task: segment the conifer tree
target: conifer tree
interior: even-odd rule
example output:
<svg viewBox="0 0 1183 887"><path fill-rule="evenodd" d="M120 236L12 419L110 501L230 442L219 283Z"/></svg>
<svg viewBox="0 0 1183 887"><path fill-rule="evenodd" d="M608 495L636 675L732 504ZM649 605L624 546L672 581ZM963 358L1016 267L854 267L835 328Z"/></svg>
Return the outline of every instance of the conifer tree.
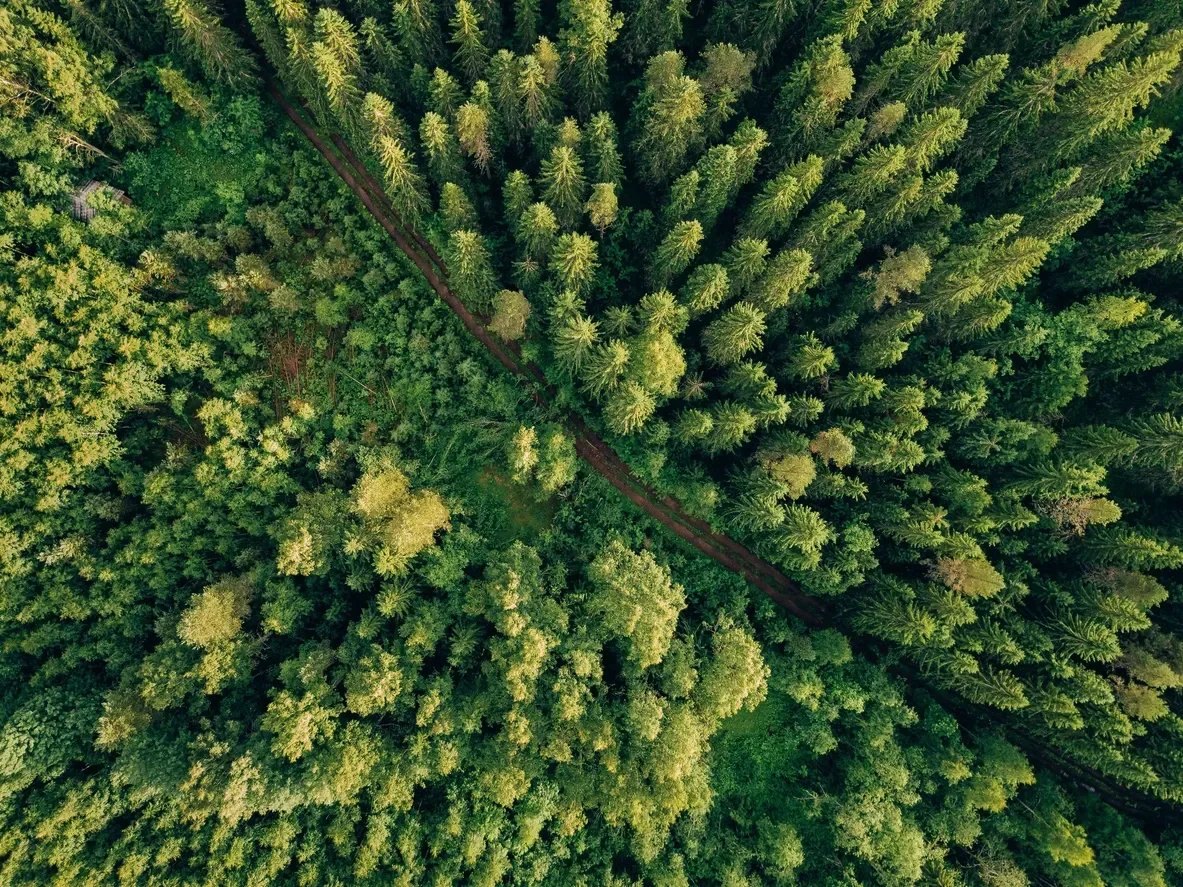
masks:
<svg viewBox="0 0 1183 887"><path fill-rule="evenodd" d="M559 224L548 204L537 202L528 207L523 214L517 230L519 238L527 255L537 260L549 255L551 246L560 229Z"/></svg>
<svg viewBox="0 0 1183 887"><path fill-rule="evenodd" d="M940 97L939 105L956 108L964 119L968 120L976 114L999 87L1009 65L1009 57L1003 53L982 56L960 67L952 80L946 87Z"/></svg>
<svg viewBox="0 0 1183 887"><path fill-rule="evenodd" d="M457 109L455 128L457 140L462 151L469 156L480 171L487 173L491 170L493 158L491 123L487 110L476 102L467 101Z"/></svg>
<svg viewBox="0 0 1183 887"><path fill-rule="evenodd" d="M397 116L388 100L369 92L363 100L363 114L370 136L370 143L381 164L384 182L393 204L403 221L412 227L419 227L430 208L430 202L425 185L414 163L414 156L407 148L407 127ZM458 227L466 227L476 223L474 219Z"/></svg>
<svg viewBox="0 0 1183 887"><path fill-rule="evenodd" d="M251 56L242 46L236 35L224 25L202 0L162 0L164 10L168 16L180 50L198 64L209 79L233 86L248 85L256 75L256 67Z"/></svg>
<svg viewBox="0 0 1183 887"><path fill-rule="evenodd" d="M674 48L683 34L683 23L689 14L689 3L685 0L636 0L625 17L626 27L626 36L623 41L627 51L632 57L643 59L662 51Z"/></svg>
<svg viewBox="0 0 1183 887"><path fill-rule="evenodd" d="M821 150L824 140L836 125L839 115L853 94L855 78L851 64L840 37L830 36L818 40L807 48L801 61L795 66L779 92L774 107L776 126L774 136L781 156L786 157L812 152L825 155Z"/></svg>
<svg viewBox="0 0 1183 887"><path fill-rule="evenodd" d="M734 402L724 401L714 406L710 413L711 425L704 441L704 447L708 453L715 454L734 450L747 440L756 429L757 423L756 417L747 408Z"/></svg>
<svg viewBox="0 0 1183 887"><path fill-rule="evenodd" d="M683 289L682 301L687 307L692 315L700 315L712 310L722 304L727 298L730 288L730 283L727 271L722 265L714 264L700 265L690 274Z"/></svg>
<svg viewBox="0 0 1183 887"><path fill-rule="evenodd" d="M459 145L452 129L443 117L433 111L428 111L421 120L419 133L420 139L423 144L428 163L428 168L437 184L460 181L462 177L462 162Z"/></svg>
<svg viewBox="0 0 1183 887"><path fill-rule="evenodd" d="M506 223L509 230L516 232L525 213L534 202L533 192L529 176L521 170L513 170L506 176L502 188L502 195Z"/></svg>
<svg viewBox="0 0 1183 887"><path fill-rule="evenodd" d="M525 53L533 46L539 36L540 12L540 0L513 0L514 39L518 52Z"/></svg>
<svg viewBox="0 0 1183 887"><path fill-rule="evenodd" d="M688 153L698 146L705 130L706 105L700 82L684 74L685 60L679 52L666 52L650 60L645 73L645 85L633 109L634 149L641 161L643 172L654 181L663 182L678 172Z"/></svg>
<svg viewBox="0 0 1183 887"><path fill-rule="evenodd" d="M557 237L551 250L549 266L558 277L563 288L578 293L586 289L592 281L595 270L598 264L596 242L585 234L566 233Z"/></svg>
<svg viewBox="0 0 1183 887"><path fill-rule="evenodd" d="M482 78L489 64L490 55L482 25L482 18L469 0L457 0L454 14L450 22L451 30L450 42L455 48L454 63L470 84Z"/></svg>
<svg viewBox="0 0 1183 887"><path fill-rule="evenodd" d="M603 236L607 228L611 226L616 220L618 215L618 204L615 185L609 182L603 182L594 184L589 198L585 206L591 225Z"/></svg>
<svg viewBox="0 0 1183 887"><path fill-rule="evenodd" d="M563 227L570 228L577 224L583 208L586 185L582 163L577 152L568 146L558 145L551 151L550 155L541 165L540 181L543 198Z"/></svg>
<svg viewBox="0 0 1183 887"><path fill-rule="evenodd" d="M663 286L686 269L697 254L703 237L702 225L696 220L678 223L662 241L655 251L650 272L650 280L657 286Z"/></svg>
<svg viewBox="0 0 1183 887"><path fill-rule="evenodd" d="M488 307L498 289L489 251L482 237L478 232L470 230L457 230L450 235L448 245L448 266L458 294L467 304L477 310L483 310Z"/></svg>
<svg viewBox="0 0 1183 887"><path fill-rule="evenodd" d="M784 235L787 226L810 198L821 182L823 165L820 158L812 155L803 161L793 165L764 185L761 192L752 203L743 227L746 235L757 238L778 238Z"/></svg>
<svg viewBox="0 0 1183 887"><path fill-rule="evenodd" d="M730 203L737 188L736 178L738 157L734 148L729 145L719 145L706 151L692 172L698 186L695 190L693 207L690 211L705 228L709 229Z"/></svg>
<svg viewBox="0 0 1183 887"><path fill-rule="evenodd" d="M708 354L714 363L723 364L734 363L753 351L760 349L765 328L765 318L763 312L747 302L738 302L707 326L703 334L703 340Z"/></svg>
<svg viewBox="0 0 1183 887"><path fill-rule="evenodd" d="M623 15L612 12L610 0L588 0L582 3L565 0L560 6L561 29L559 33L559 46L563 60L563 75L582 118L586 118L604 105L607 96L608 78L608 52L624 24Z"/></svg>
<svg viewBox="0 0 1183 887"><path fill-rule="evenodd" d="M756 60L753 54L744 52L732 44L708 44L702 55L702 71L698 78L707 108L705 126L708 137L717 138L723 127L735 113L735 105L752 87L751 75Z"/></svg>
<svg viewBox="0 0 1183 887"><path fill-rule="evenodd" d="M630 434L640 429L652 415L656 407L654 397L635 381L626 380L608 396L604 406L605 418L610 428L617 434Z"/></svg>
<svg viewBox="0 0 1183 887"><path fill-rule="evenodd" d="M464 93L460 84L450 72L442 68L437 67L432 73L428 90L430 108L446 119L453 117L463 100Z"/></svg>
<svg viewBox="0 0 1183 887"><path fill-rule="evenodd" d="M393 0L393 21L403 53L414 63L429 66L439 62L443 54L443 50L438 19L439 15L436 0Z"/></svg>
<svg viewBox="0 0 1183 887"><path fill-rule="evenodd" d="M617 338L597 345L588 358L581 374L582 384L586 391L594 397L601 398L617 387L624 377L630 358L630 353L625 343Z"/></svg>
<svg viewBox="0 0 1183 887"><path fill-rule="evenodd" d="M506 133L510 141L515 144L519 143L522 133L523 123L521 107L521 98L519 94L521 61L509 50L501 49L493 57L489 65L488 74L489 89L499 125Z"/></svg>
<svg viewBox="0 0 1183 887"><path fill-rule="evenodd" d="M767 240L742 237L735 241L724 256L723 263L734 291L738 294L745 292L749 286L763 275L767 265L767 257L770 250Z"/></svg>
<svg viewBox="0 0 1183 887"><path fill-rule="evenodd" d="M564 320L553 333L553 347L555 355L565 369L573 375L579 374L583 366L588 360L598 339L598 328L596 323L587 317L576 314Z"/></svg>
<svg viewBox="0 0 1183 887"><path fill-rule="evenodd" d="M622 166L618 145L617 130L611 116L605 112L600 112L593 115L587 124L584 145L587 171L593 181L620 184L622 177Z"/></svg>
<svg viewBox="0 0 1183 887"><path fill-rule="evenodd" d="M553 92L552 81L535 54L529 54L522 58L518 67L519 77L517 88L517 98L521 105L521 113L525 126L532 129L547 121L554 113L557 103Z"/></svg>
<svg viewBox="0 0 1183 887"><path fill-rule="evenodd" d="M813 259L806 251L798 249L786 249L781 251L768 262L761 275L750 288L749 298L752 303L767 313L788 305L796 295L809 286L815 278L811 271Z"/></svg>

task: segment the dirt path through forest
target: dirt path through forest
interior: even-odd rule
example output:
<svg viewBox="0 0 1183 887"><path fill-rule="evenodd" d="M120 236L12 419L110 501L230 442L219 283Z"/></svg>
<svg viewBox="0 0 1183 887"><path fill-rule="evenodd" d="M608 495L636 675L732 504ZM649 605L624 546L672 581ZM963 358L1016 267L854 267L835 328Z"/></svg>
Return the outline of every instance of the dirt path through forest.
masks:
<svg viewBox="0 0 1183 887"><path fill-rule="evenodd" d="M581 458L638 507L713 560L742 577L781 606L814 627L826 624L825 608L821 601L804 593L787 575L735 540L714 530L707 522L686 512L676 500L651 488L631 471L618 454L577 415L564 416L575 437L576 451ZM432 288L498 362L526 382L534 399L541 405L550 406L555 391L537 366L523 360L516 343L503 343L487 331L484 320L473 314L447 286L447 269L434 247L416 232L402 225L382 186L340 136L322 137L301 113L274 84L269 84L269 92L305 137L309 140L418 270Z"/></svg>

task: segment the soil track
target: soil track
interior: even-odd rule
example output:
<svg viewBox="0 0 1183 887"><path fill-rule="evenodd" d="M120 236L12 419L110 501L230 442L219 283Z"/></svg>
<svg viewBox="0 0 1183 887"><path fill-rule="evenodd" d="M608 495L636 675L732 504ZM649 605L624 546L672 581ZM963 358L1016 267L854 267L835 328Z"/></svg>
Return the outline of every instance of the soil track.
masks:
<svg viewBox="0 0 1183 887"><path fill-rule="evenodd" d="M569 414L565 418L575 437L576 451L581 458L638 507L707 556L741 576L768 597L813 627L827 623L823 602L806 594L780 570L735 540L713 529L707 522L690 514L674 499L653 489L633 473L616 452L578 416ZM550 406L555 393L538 366L523 360L517 344L501 342L487 330L485 320L472 313L448 287L446 265L431 244L413 229L403 225L380 183L338 134L324 138L272 82L268 90L282 109L357 197L432 288L498 362L526 382L536 403Z"/></svg>

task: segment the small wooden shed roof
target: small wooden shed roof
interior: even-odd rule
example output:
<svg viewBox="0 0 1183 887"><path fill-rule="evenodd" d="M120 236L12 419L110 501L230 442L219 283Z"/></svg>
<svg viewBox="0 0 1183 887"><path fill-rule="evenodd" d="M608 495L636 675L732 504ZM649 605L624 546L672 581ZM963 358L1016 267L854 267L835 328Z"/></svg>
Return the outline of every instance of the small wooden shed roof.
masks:
<svg viewBox="0 0 1183 887"><path fill-rule="evenodd" d="M75 191L72 197L72 214L77 220L88 221L95 215L96 211L90 199L101 190L107 192L123 203L131 203L124 192L96 180L90 180Z"/></svg>

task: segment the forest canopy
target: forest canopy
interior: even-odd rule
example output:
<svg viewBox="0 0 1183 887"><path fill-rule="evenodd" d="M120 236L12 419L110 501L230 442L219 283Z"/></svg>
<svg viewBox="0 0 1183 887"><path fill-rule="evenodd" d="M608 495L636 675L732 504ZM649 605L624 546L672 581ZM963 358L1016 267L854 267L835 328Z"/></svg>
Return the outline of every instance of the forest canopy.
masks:
<svg viewBox="0 0 1183 887"><path fill-rule="evenodd" d="M0 882L11 885L867 885L1163 887L1183 883L1183 156L1183 7L1158 0L213 0L8 0L0 14Z"/></svg>

